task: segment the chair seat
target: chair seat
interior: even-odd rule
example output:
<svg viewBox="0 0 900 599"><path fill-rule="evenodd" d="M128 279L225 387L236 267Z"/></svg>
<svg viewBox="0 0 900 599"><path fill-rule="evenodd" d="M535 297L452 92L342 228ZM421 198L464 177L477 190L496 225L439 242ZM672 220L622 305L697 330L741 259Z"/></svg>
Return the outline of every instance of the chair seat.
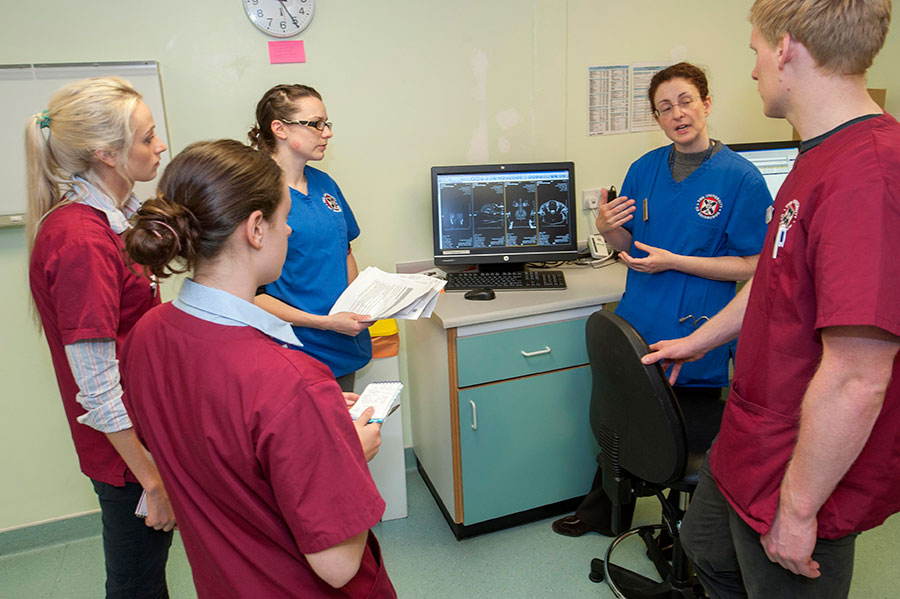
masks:
<svg viewBox="0 0 900 599"><path fill-rule="evenodd" d="M698 478L699 472L706 458L706 452L692 452L688 453L684 475L681 479L670 484L669 487L678 491L689 493L693 493L698 483Z"/></svg>
<svg viewBox="0 0 900 599"><path fill-rule="evenodd" d="M698 482L698 473L706 458L709 449L718 431L725 405L724 401L716 400L700 399L684 394L679 400L685 423L688 450L685 471L681 479L670 486L680 491L692 493Z"/></svg>

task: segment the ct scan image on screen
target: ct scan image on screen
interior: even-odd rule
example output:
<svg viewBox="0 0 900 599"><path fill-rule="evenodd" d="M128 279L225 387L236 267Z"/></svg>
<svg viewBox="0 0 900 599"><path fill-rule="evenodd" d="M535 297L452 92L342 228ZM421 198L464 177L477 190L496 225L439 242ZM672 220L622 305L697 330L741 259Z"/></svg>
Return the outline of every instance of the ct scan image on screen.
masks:
<svg viewBox="0 0 900 599"><path fill-rule="evenodd" d="M440 246L444 251L484 248L549 248L571 245L568 202L569 182L565 172L529 172L531 173L474 174L449 175L438 178L440 220Z"/></svg>

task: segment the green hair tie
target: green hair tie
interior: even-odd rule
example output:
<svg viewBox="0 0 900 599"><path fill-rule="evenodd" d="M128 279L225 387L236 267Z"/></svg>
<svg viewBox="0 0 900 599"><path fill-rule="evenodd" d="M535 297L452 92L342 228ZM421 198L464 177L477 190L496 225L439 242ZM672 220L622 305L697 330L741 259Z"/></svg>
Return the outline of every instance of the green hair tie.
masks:
<svg viewBox="0 0 900 599"><path fill-rule="evenodd" d="M49 128L50 124L49 110L45 110L35 116L35 120L37 124L39 124L41 129Z"/></svg>

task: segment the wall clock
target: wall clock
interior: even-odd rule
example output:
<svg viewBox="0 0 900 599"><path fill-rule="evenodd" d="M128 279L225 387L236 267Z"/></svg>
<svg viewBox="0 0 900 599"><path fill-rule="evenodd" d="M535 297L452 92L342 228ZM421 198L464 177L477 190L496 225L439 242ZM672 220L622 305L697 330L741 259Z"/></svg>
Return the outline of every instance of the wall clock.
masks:
<svg viewBox="0 0 900 599"><path fill-rule="evenodd" d="M309 25L312 19L314 10L314 0L242 0L246 14L252 23L261 31L270 36L281 38L291 37L300 33Z"/></svg>

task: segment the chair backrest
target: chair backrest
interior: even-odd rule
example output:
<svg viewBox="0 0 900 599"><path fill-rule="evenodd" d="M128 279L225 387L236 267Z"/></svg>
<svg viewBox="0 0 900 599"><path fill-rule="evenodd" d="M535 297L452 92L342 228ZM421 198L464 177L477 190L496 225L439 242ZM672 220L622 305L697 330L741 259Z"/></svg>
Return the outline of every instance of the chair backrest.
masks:
<svg viewBox="0 0 900 599"><path fill-rule="evenodd" d="M602 310L591 315L586 324L587 349L593 377L590 411L591 426L601 448L600 461L604 471L617 477L630 475L650 483L666 486L683 477L688 452L683 416L672 388L659 364L645 366L640 358L649 352L647 344L636 330L624 319L610 311Z"/></svg>

